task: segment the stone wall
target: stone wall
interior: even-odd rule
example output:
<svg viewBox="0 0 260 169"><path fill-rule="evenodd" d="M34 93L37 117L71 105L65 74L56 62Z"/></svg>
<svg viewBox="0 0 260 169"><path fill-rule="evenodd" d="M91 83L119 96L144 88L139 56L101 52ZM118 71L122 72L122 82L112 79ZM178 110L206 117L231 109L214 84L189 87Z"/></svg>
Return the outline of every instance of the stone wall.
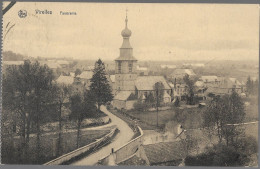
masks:
<svg viewBox="0 0 260 169"><path fill-rule="evenodd" d="M59 157L44 164L45 165L59 165L69 161L74 158L80 156L80 155L89 151L92 151L93 148L98 146L99 145L103 142L109 139L115 134L116 130L116 128L115 128L111 130L112 131L100 139L94 142L82 147L75 150L69 153L63 155Z"/></svg>

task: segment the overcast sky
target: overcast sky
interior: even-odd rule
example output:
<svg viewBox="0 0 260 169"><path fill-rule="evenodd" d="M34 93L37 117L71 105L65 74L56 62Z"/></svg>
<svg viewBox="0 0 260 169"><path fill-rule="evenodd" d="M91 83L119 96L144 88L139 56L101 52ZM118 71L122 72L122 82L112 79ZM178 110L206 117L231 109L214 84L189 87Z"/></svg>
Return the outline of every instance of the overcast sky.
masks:
<svg viewBox="0 0 260 169"><path fill-rule="evenodd" d="M124 28L125 10L128 9L128 26L132 33L130 40L131 44L134 49L134 56L139 60L178 60L182 59L186 60L207 59L231 59L258 60L259 50L259 5L197 4L126 4L104 3L62 3L46 2L42 3L34 2L18 2L4 15L3 32L4 37L7 31L6 25L10 22L8 26L15 24L6 36L4 40L3 47L4 51L12 50L13 52L35 57L37 56L48 57L72 57L76 59L95 59L100 58L106 60L113 60L119 56L119 49L122 43L122 39L121 32ZM36 9L52 11L52 15L40 15L35 12ZM25 18L20 18L17 12L21 9L26 10L28 16ZM77 15L65 16L67 15L60 15L60 11L67 12L76 12Z"/></svg>

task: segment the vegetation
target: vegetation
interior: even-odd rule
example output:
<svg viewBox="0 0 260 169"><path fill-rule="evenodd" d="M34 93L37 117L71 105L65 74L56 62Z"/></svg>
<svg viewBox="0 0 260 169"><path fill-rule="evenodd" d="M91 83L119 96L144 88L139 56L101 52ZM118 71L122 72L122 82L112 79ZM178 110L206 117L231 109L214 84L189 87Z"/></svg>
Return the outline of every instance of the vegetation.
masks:
<svg viewBox="0 0 260 169"><path fill-rule="evenodd" d="M241 128L241 127L236 126L231 124L235 124L243 122L245 115L244 104L242 100L238 94L234 91L233 91L231 95L225 95L222 97L216 97L209 105L204 113L204 126L208 127L210 129L214 129L214 127L216 127L218 132L219 143L221 143L224 138L226 142L226 146L233 145L238 138L239 135L243 132Z"/></svg>
<svg viewBox="0 0 260 169"><path fill-rule="evenodd" d="M251 78L252 77L248 76L246 84L247 93L248 97L250 95L258 95L258 90L259 84L258 80L251 80Z"/></svg>
<svg viewBox="0 0 260 169"><path fill-rule="evenodd" d="M95 67L93 71L94 72L93 76L90 81L91 81L90 90L93 95L92 100L93 98L98 107L99 112L100 110L100 106L105 104L113 100L113 97L112 90L109 84L108 80L106 76L105 67L104 63L103 63L100 58L95 64Z"/></svg>
<svg viewBox="0 0 260 169"><path fill-rule="evenodd" d="M190 156L186 157L185 161L185 165L190 166L243 166L250 161L247 155L242 151L238 150L233 147L225 146L227 145L218 144L209 149L207 152L201 154L194 157L195 156Z"/></svg>

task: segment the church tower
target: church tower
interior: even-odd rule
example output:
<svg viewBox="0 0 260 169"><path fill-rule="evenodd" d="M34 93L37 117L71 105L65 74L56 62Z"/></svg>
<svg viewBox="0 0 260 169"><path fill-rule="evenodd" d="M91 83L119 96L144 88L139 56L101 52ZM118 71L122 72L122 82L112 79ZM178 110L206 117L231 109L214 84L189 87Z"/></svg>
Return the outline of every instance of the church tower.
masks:
<svg viewBox="0 0 260 169"><path fill-rule="evenodd" d="M130 44L129 39L132 33L128 28L128 24L127 26L128 20L127 15L126 13L125 25L125 29L121 31L122 38L123 36L123 41L122 45L120 49L120 55L115 61L115 66L116 64L115 71L115 87L116 93L120 92L121 91L129 91L134 92L135 90L135 81L137 77L136 67L137 65L137 61L138 60L133 57L133 49Z"/></svg>

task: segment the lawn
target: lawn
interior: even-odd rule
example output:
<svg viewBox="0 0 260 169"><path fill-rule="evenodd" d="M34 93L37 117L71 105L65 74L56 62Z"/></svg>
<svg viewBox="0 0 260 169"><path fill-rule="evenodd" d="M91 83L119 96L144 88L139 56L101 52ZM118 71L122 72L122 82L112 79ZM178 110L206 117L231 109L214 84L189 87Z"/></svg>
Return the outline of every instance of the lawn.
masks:
<svg viewBox="0 0 260 169"><path fill-rule="evenodd" d="M157 112L155 111L149 112L145 112L129 111L130 112L126 112L131 116L132 116L136 118L142 122L146 123L148 125L153 126L157 126ZM174 120L175 114L176 113L172 110L163 110L158 112L158 124L160 127L164 127L167 122L173 120Z"/></svg>
<svg viewBox="0 0 260 169"><path fill-rule="evenodd" d="M26 158L22 159L21 152L21 148L20 144L21 140L19 137L13 138L15 139L7 138L2 138L2 163L5 164L43 164L57 157L56 152L58 134L56 133L57 134L52 134L44 135L40 137L41 148L40 153L40 159L37 163L36 156L36 137L31 137L30 139L28 156ZM81 147L91 143L102 137L110 132L109 128L106 130L92 130L82 131L81 134L79 145ZM61 144L62 150L62 154L65 154L77 149L76 145L77 131L71 131L73 132L63 133L62 136L62 140ZM12 144L12 140L13 142L13 147Z"/></svg>

